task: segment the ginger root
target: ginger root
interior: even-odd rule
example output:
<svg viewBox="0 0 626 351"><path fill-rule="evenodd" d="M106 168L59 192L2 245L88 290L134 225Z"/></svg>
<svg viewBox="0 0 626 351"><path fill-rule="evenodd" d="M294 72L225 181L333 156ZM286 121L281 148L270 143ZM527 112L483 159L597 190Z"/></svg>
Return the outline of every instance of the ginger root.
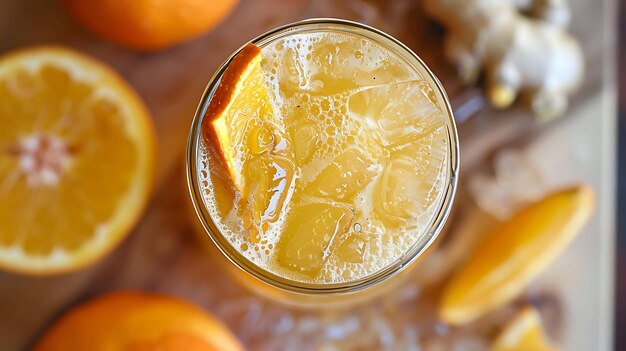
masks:
<svg viewBox="0 0 626 351"><path fill-rule="evenodd" d="M426 0L424 4L426 11L445 26L448 31L444 44L445 53L456 67L463 81L469 84L474 83L482 71L485 76L487 97L494 106L501 108L508 107L521 95L527 98L534 113L542 119L548 119L562 114L567 106L568 96L581 84L584 68L583 57L579 44L566 30L569 19L569 11L566 0Z"/></svg>

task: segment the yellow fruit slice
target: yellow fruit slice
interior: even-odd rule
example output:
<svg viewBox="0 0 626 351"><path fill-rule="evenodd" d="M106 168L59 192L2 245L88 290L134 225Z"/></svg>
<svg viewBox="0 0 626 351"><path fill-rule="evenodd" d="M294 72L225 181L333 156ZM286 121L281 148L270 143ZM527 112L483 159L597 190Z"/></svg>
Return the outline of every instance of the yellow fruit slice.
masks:
<svg viewBox="0 0 626 351"><path fill-rule="evenodd" d="M274 112L261 65L262 58L260 49L253 44L248 44L231 61L221 78L220 83L207 109L203 122L203 133L206 141L216 151L224 169L233 186L241 193L242 204L240 213L250 232L253 241L259 241L271 224L277 221L289 195L296 171L291 146L282 133L284 129L281 121Z"/></svg>
<svg viewBox="0 0 626 351"><path fill-rule="evenodd" d="M199 308L183 300L161 295L137 292L118 292L109 294L80 306L67 313L48 330L33 349L37 351L77 351L82 350L105 351L119 350L130 351L175 351L179 350L198 351L239 351L244 349L223 324Z"/></svg>
<svg viewBox="0 0 626 351"><path fill-rule="evenodd" d="M526 307L509 323L499 335L494 342L491 349L493 351L556 351L556 349L547 338L544 332L540 316L536 309L532 307Z"/></svg>
<svg viewBox="0 0 626 351"><path fill-rule="evenodd" d="M457 271L444 289L439 313L442 320L451 324L461 324L468 323L487 312L508 302L522 292L529 282L547 267L565 248L574 238L591 216L594 208L594 194L592 189L587 186L577 186L557 192L526 208L510 220L494 229L477 248L466 264Z"/></svg>
<svg viewBox="0 0 626 351"><path fill-rule="evenodd" d="M148 112L135 92L116 74L102 64L68 49L52 47L41 47L15 52L0 59L0 172L0 267L31 274L45 274L76 269L96 260L120 242L137 220L147 201L152 181L154 142L154 135Z"/></svg>

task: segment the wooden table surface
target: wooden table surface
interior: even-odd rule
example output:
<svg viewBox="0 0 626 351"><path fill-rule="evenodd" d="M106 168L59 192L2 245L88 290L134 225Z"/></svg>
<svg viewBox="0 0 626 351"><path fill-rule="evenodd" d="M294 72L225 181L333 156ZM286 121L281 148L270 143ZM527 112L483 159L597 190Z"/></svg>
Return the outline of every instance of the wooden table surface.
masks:
<svg viewBox="0 0 626 351"><path fill-rule="evenodd" d="M264 1L243 0L230 17L214 31L197 39L158 53L136 53L102 42L79 27L63 10L57 1L37 0L2 0L0 4L0 53L28 45L57 44L71 46L105 61L125 77L146 102L153 116L159 140L157 181L153 199L141 222L125 242L105 259L84 271L60 276L35 278L0 272L0 349L8 351L26 349L54 318L74 304L106 291L129 288L167 292L193 300L221 317L251 349L272 349L263 336L264 330L251 330L244 319L232 317L235 310L248 317L254 312L266 315L285 313L284 308L258 302L214 269L194 232L183 175L184 165L183 154L190 122L203 89L216 68L234 50L246 41L271 28L302 18L332 16L352 19L372 25L388 32L404 42L422 57L440 79L454 102L466 92L443 57L441 51L442 30L425 18L418 2L409 0L385 1L278 0ZM589 172L573 167L575 174L562 180L582 179L596 184L600 197L599 215L581 238L539 281L539 286L553 276L567 276L558 290L566 292L566 306L587 305L585 310L568 309L567 323L559 337L569 350L609 350L612 338L611 297L613 272L611 246L614 235L612 224L614 205L613 167L615 114L612 52L614 47L615 2L571 0L574 11L573 32L583 44L587 66L586 81L574 99L567 117L548 126L538 126L522 109L516 108L503 112L486 108L459 128L462 154L462 177L486 166L495 150L531 135L548 135L561 141L566 152L571 145L588 145L588 151L601 157L584 158L577 166L592 167ZM561 273L566 265L582 258L589 261L580 272L579 279L588 279L584 285L574 275ZM585 315L590 316L589 331L585 331L581 319ZM468 196L461 186L461 198Z"/></svg>

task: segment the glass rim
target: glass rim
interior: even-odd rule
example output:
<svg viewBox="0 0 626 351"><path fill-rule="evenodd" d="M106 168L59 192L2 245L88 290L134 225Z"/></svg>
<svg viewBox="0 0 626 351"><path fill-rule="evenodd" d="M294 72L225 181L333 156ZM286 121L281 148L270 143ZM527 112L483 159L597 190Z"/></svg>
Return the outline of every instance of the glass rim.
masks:
<svg viewBox="0 0 626 351"><path fill-rule="evenodd" d="M458 135L449 99L441 83L419 56L401 42L385 32L364 24L344 19L328 18L312 18L286 24L266 32L247 42L237 49L220 65L207 84L194 115L188 138L185 158L187 184L194 210L205 231L222 254L239 269L255 279L278 289L296 294L313 295L343 294L354 293L383 282L403 271L414 263L432 244L440 233L449 215L455 194L458 181L459 159L459 148ZM355 280L333 283L308 283L280 276L257 265L235 249L232 245L221 233L206 206L199 186L198 171L198 152L200 145L202 122L206 110L225 70L233 58L237 54L249 43L261 45L300 28L316 25L332 25L334 30L347 32L347 28L355 30L363 30L397 46L397 50L388 49L396 54L402 51L415 61L427 76L429 81L440 98L440 105L447 118L446 127L448 136L449 158L447 184L442 191L446 191L435 216L431 219L431 225L421 233L422 238L428 235L427 240L418 239L403 255L395 259L383 269Z"/></svg>

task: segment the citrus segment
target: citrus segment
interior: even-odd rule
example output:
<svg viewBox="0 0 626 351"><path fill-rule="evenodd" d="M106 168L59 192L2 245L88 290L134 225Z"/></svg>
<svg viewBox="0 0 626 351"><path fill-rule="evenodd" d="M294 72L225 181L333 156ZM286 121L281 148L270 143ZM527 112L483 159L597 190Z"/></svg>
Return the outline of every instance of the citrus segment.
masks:
<svg viewBox="0 0 626 351"><path fill-rule="evenodd" d="M72 310L65 315L48 330L33 349L37 351L73 351L84 350L103 351L107 350L150 351L160 350L165 351L185 350L196 351L239 351L244 349L224 325L199 308L185 301L167 296L136 292L116 292L89 302Z"/></svg>
<svg viewBox="0 0 626 351"><path fill-rule="evenodd" d="M439 312L441 319L451 324L463 324L473 320L494 308L502 305L514 298L526 287L528 283L542 271L558 256L580 231L592 214L594 206L594 194L592 189L586 186L578 186L557 192L530 206L523 210L510 220L493 230L477 248L466 264L454 274L444 290Z"/></svg>
<svg viewBox="0 0 626 351"><path fill-rule="evenodd" d="M491 349L493 351L557 351L547 338L544 332L540 316L536 309L532 307L526 307L510 322L498 336L494 342Z"/></svg>
<svg viewBox="0 0 626 351"><path fill-rule="evenodd" d="M0 247L0 266L25 273L48 273L76 269L99 258L122 239L139 216L148 198L153 168L154 136L148 113L134 91L113 72L99 63L68 49L47 47L24 50L0 59L0 133Z"/></svg>

